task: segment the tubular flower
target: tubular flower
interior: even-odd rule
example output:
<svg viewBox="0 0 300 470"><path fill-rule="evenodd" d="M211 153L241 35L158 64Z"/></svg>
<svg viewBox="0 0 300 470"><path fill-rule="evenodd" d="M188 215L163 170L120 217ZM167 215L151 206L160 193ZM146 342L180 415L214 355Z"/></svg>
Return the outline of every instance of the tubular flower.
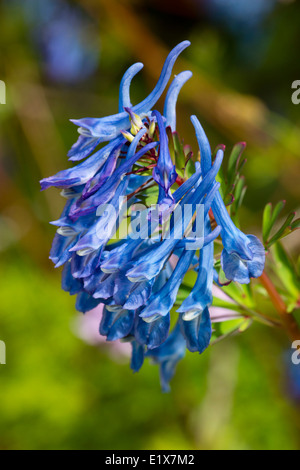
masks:
<svg viewBox="0 0 300 470"><path fill-rule="evenodd" d="M188 71L176 75L167 93L163 115L153 108L164 90L171 76L173 66L179 54L190 44L186 40L174 48L167 58L156 86L147 98L133 107L130 98L130 87L132 79L144 65L138 63L129 68L121 81L118 114L102 118L87 118L72 121L79 126L80 136L69 152L69 159L80 164L41 181L42 189L54 186L62 190L61 194L67 201L60 218L51 223L58 227L49 256L57 268L64 265L62 273L62 288L72 295L77 295L76 309L84 313L100 304L104 306L99 332L109 341L121 340L130 342L132 346L131 369L138 372L147 356L159 365L162 389L167 391L178 361L184 356L186 348L202 353L209 345L213 329L209 310L213 300L213 281L219 283L216 277L214 240L221 234L223 245L221 261L227 279L243 283L261 274L264 263L264 252L258 239L252 235L244 235L232 222L221 197L216 179L223 161L223 149L219 150L213 163L209 144L198 120L192 117L201 153L201 164L193 161L190 149L182 145L176 130L176 104L179 91L192 74ZM176 326L171 328L173 316L177 317ZM194 270L198 278L191 284ZM185 282L190 282L188 291ZM151 205L153 199L157 204Z"/></svg>

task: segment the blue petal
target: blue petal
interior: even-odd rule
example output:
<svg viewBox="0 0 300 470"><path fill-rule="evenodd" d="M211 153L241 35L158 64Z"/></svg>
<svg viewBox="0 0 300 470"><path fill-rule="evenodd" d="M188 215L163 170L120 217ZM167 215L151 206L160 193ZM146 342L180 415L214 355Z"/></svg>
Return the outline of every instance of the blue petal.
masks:
<svg viewBox="0 0 300 470"><path fill-rule="evenodd" d="M166 196L167 196L170 188L175 182L177 178L176 168L171 159L170 153L168 145L168 140L165 128L160 113L157 111L153 111L152 115L156 117L159 129L160 137L160 147L159 156L156 167L154 167L152 176L155 181L159 184L164 191Z"/></svg>
<svg viewBox="0 0 300 470"><path fill-rule="evenodd" d="M134 335L138 342L148 347L148 349L153 349L159 346L167 339L170 327L170 313L164 317L161 317L154 321L150 323L146 322L136 314L134 329Z"/></svg>
<svg viewBox="0 0 300 470"><path fill-rule="evenodd" d="M199 260L199 268L196 283L188 296L177 311L180 313L184 313L184 318L191 315L195 315L196 316L202 313L205 308L210 306L212 302L213 267L214 261L214 248L213 243L206 246L200 251Z"/></svg>
<svg viewBox="0 0 300 470"><path fill-rule="evenodd" d="M73 295L78 293L83 289L83 285L82 281L77 279L73 277L71 270L71 263L67 262L64 267L62 273L62 289L65 291L70 293L70 295Z"/></svg>
<svg viewBox="0 0 300 470"><path fill-rule="evenodd" d="M184 251L179 260L171 276L159 292L155 292L151 297L148 302L145 308L144 307L139 315L143 318L155 317L156 315L165 316L169 313L175 302L178 291L184 277L190 265L194 255L194 251L190 250L191 251Z"/></svg>
<svg viewBox="0 0 300 470"><path fill-rule="evenodd" d="M182 87L192 76L192 72L188 71L184 71L177 75L173 80L166 96L164 108L164 115L166 119L166 127L170 126L173 133L176 129L176 105L178 96L180 91Z"/></svg>
<svg viewBox="0 0 300 470"><path fill-rule="evenodd" d="M116 274L104 274L104 276L100 278L99 282L93 294L94 299L95 298L99 298L108 299L112 297L113 296L115 283Z"/></svg>
<svg viewBox="0 0 300 470"><path fill-rule="evenodd" d="M128 296L124 305L124 308L132 310L135 310L145 305L151 294L152 288L153 280L151 281L147 281L136 283L131 283L131 288L129 292Z"/></svg>
<svg viewBox="0 0 300 470"><path fill-rule="evenodd" d="M98 151L86 160L78 165L72 168L58 172L56 175L42 179L40 183L43 190L53 186L58 187L69 187L84 184L92 178L103 165L113 150L120 145L121 142L125 142L124 136L119 137L114 140Z"/></svg>
<svg viewBox="0 0 300 470"><path fill-rule="evenodd" d="M76 243L79 237L67 237L60 235L56 233L53 240L49 258L50 258L55 265L55 267L60 267L65 263L71 258L72 254L70 250Z"/></svg>
<svg viewBox="0 0 300 470"><path fill-rule="evenodd" d="M131 82L133 78L144 66L142 63L135 63L126 71L122 78L120 86L119 99L119 112L122 113L125 107L133 108L132 107L132 106L130 98L130 88Z"/></svg>
<svg viewBox="0 0 300 470"><path fill-rule="evenodd" d="M113 298L117 306L118 305L123 306L123 308L128 309L124 305L128 297L130 291L133 285L126 277L124 273L122 272L118 272L115 276ZM131 310L130 307L129 310Z"/></svg>
<svg viewBox="0 0 300 470"><path fill-rule="evenodd" d="M88 277L84 278L83 283L84 281L84 289L91 295L93 295L100 283L107 276L98 268L97 267Z"/></svg>
<svg viewBox="0 0 300 470"><path fill-rule="evenodd" d="M88 137L81 135L80 135L77 141L71 148L68 153L69 159L69 160L73 161L77 161L81 160L89 155L96 147L100 142L100 139L98 139L94 137Z"/></svg>
<svg viewBox="0 0 300 470"><path fill-rule="evenodd" d="M130 367L134 372L138 372L142 366L144 361L144 346L138 343L138 342L134 340L131 342L132 350L132 354Z"/></svg>
<svg viewBox="0 0 300 470"><path fill-rule="evenodd" d="M101 299L95 299L86 292L82 291L84 292L80 292L77 296L76 303L76 309L80 312L85 313L93 309L98 306L101 301Z"/></svg>
<svg viewBox="0 0 300 470"><path fill-rule="evenodd" d="M180 321L181 330L186 340L186 344L188 349L192 352L197 352L202 353L209 345L211 338L212 333L211 322L208 308L204 308L206 309L197 317L192 320L186 321L181 318Z"/></svg>
<svg viewBox="0 0 300 470"><path fill-rule="evenodd" d="M115 233L122 219L122 215L126 208L124 205L120 207L119 202L119 197L121 197L127 183L125 179L117 190L112 201L103 208L103 214L96 217L94 223L84 234L78 241L75 246L71 249L73 252L86 249L97 250L104 247L108 241Z"/></svg>
<svg viewBox="0 0 300 470"><path fill-rule="evenodd" d="M120 153L123 146L123 141L120 145L115 147L106 161L101 171L88 181L83 190L81 198L82 200L87 198L94 193L105 183L115 170ZM78 204L80 200L79 198Z"/></svg>
<svg viewBox="0 0 300 470"><path fill-rule="evenodd" d="M100 334L107 337L107 341L114 341L125 337L129 335L133 326L134 318L134 312L126 310L109 311L104 307L102 319L100 325Z"/></svg>

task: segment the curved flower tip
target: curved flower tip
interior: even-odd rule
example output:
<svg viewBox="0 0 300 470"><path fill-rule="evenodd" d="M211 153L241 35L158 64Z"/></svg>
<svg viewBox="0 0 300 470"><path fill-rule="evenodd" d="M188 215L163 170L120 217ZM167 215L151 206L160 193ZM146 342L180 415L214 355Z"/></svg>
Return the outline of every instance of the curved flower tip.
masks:
<svg viewBox="0 0 300 470"><path fill-rule="evenodd" d="M171 84L166 96L164 108L164 116L166 119L166 127L170 126L173 133L176 129L176 105L178 96L180 91L183 86L193 75L191 71L184 71L176 76Z"/></svg>
<svg viewBox="0 0 300 470"><path fill-rule="evenodd" d="M222 252L221 259L222 268L227 279L235 281L244 284L250 283L250 277L256 278L261 276L263 272L265 263L265 250L258 238L253 235L248 235L246 236L249 241L248 248L252 254L252 259L246 260L242 259L237 252L230 253L224 248Z"/></svg>
<svg viewBox="0 0 300 470"><path fill-rule="evenodd" d="M202 172L204 175L210 170L212 162L211 155L211 148L207 137L203 128L198 119L194 114L190 118L193 125L195 129L197 139L200 151L201 157L201 168Z"/></svg>
<svg viewBox="0 0 300 470"><path fill-rule="evenodd" d="M144 63L136 63L129 67L129 68L125 73L122 78L120 86L119 99L119 112L121 113L125 107L131 108L132 106L130 98L130 88L131 82L134 76L144 67Z"/></svg>

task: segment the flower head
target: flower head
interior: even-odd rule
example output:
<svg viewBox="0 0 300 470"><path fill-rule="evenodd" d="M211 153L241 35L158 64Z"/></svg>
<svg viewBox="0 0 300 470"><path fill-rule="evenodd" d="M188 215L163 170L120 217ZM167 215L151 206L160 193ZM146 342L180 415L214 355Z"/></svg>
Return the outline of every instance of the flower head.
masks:
<svg viewBox="0 0 300 470"><path fill-rule="evenodd" d="M99 332L109 341L123 340L131 342L132 350L131 368L138 372L146 356L159 365L162 388L167 391L178 361L184 356L186 349L202 353L209 345L213 329L209 310L213 300L213 288L215 256L214 241L221 234L223 245L221 263L227 279L244 283L261 274L264 263L264 251L258 239L252 235L244 235L232 222L221 197L216 179L223 160L223 150L219 149L213 164L209 143L198 120L192 116L201 155L201 164L191 161L191 152L186 152L176 132L176 101L181 87L191 76L190 71L183 72L174 78L166 97L163 115L153 108L169 81L175 61L180 53L190 44L186 40L174 48L167 58L156 86L147 98L133 107L130 98L131 80L142 67L139 62L127 70L121 82L119 100L119 113L108 117L73 120L79 127L80 136L69 152L69 159L80 164L41 181L42 189L54 186L62 189L62 194L67 200L61 217L52 223L58 227L49 256L57 267L64 265L62 276L62 288L71 294L77 295L76 308L84 313L102 303L103 311ZM192 272L196 272L196 281L188 290L184 283ZM158 202L154 209L148 201L150 197ZM173 315L177 316L176 326L171 329ZM181 163L176 162L180 150ZM186 172L188 165L193 171Z"/></svg>

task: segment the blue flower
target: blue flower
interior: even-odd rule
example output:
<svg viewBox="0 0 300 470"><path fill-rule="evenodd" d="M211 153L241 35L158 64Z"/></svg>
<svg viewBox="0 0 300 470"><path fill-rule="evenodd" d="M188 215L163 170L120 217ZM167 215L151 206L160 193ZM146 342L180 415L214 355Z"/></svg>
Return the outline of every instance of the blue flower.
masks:
<svg viewBox="0 0 300 470"><path fill-rule="evenodd" d="M171 75L174 63L180 52L190 44L185 40L173 49L166 60L159 81L151 94L140 104L132 106L130 95L131 79L143 68L141 63L134 64L124 75L120 86L119 103L119 114L105 118L78 120L80 137L69 153L70 160L77 162L86 159L73 167L41 181L42 190L52 186L62 188L62 194L67 200L60 218L52 223L57 229L49 256L57 267L64 265L62 276L62 288L76 297L76 309L84 313L101 304L105 305L99 331L108 341L123 340L132 344L131 369L136 372L140 369L146 356L159 365L162 390L167 391L178 361L184 356L187 349L201 353L207 348L211 340L212 328L209 310L213 300L212 293L213 281L218 282L214 265L214 241L221 234L223 245L221 263L227 279L244 283L261 274L264 263L264 250L258 239L252 235L244 235L232 222L219 193L220 184L216 180L223 158L223 149L218 151L212 165L210 145L198 120L192 117L201 153L201 163L195 162L195 171L189 178L178 176L176 157L172 161L169 140L176 129L176 102L181 87L191 76L191 72L183 72L174 78L166 96L163 116L152 108L164 90ZM181 288L188 271L197 271L196 283L182 301ZM123 235L122 228L129 218L130 230ZM177 316L176 326L170 331L173 315ZM147 201L157 200L155 211ZM146 204L139 210L137 205L145 200ZM99 151L96 147L103 142L107 142ZM175 305L178 313L173 313Z"/></svg>

